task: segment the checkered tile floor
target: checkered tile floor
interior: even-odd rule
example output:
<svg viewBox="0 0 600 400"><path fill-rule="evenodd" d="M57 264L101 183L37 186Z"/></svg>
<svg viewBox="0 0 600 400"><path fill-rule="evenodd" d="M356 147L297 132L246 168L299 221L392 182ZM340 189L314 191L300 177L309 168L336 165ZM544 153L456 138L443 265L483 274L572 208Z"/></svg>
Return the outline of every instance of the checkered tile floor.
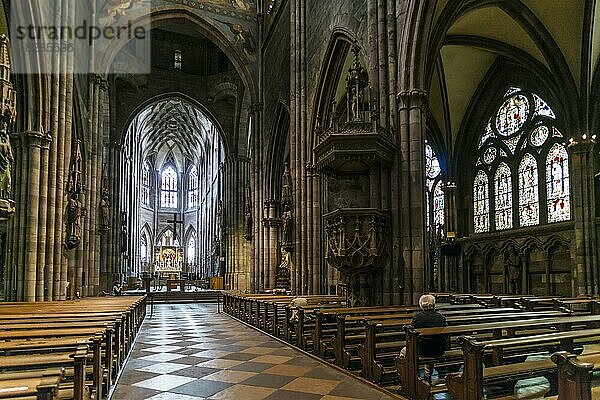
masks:
<svg viewBox="0 0 600 400"><path fill-rule="evenodd" d="M224 314L216 314L216 305L204 304L182 304L178 305L156 305L152 319L148 315L129 359L112 396L114 400L136 400L141 399L164 400L228 399L235 400L353 400L358 399L389 400L393 398L356 379L299 352L290 347L236 321Z"/></svg>

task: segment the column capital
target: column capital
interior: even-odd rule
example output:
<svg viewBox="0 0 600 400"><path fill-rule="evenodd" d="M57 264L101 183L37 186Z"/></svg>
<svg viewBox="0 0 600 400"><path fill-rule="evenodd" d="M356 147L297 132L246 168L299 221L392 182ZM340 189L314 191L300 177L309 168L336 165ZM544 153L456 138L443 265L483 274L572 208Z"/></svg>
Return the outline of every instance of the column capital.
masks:
<svg viewBox="0 0 600 400"><path fill-rule="evenodd" d="M581 137L577 138L571 137L568 142L567 146L568 150L571 154L578 154L587 153L592 151L596 143L596 134L589 137L585 133Z"/></svg>
<svg viewBox="0 0 600 400"><path fill-rule="evenodd" d="M17 140L20 145L24 147L37 147L47 149L52 141L52 137L48 134L40 131L26 131L24 132L19 132L12 134L12 137Z"/></svg>
<svg viewBox="0 0 600 400"><path fill-rule="evenodd" d="M397 94L398 105L402 108L408 109L413 108L420 108L427 104L428 98L428 92L422 89L412 89L408 90L402 91Z"/></svg>

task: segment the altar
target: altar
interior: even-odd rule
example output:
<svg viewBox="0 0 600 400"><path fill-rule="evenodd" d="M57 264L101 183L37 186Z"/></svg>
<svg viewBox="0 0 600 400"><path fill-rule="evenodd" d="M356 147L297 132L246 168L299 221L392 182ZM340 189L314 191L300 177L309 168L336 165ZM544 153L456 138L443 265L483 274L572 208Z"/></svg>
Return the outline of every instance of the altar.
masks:
<svg viewBox="0 0 600 400"><path fill-rule="evenodd" d="M153 273L157 274L161 277L165 277L169 279L180 279L183 265L183 251L181 247L169 246L157 246L155 249L155 254L154 269Z"/></svg>

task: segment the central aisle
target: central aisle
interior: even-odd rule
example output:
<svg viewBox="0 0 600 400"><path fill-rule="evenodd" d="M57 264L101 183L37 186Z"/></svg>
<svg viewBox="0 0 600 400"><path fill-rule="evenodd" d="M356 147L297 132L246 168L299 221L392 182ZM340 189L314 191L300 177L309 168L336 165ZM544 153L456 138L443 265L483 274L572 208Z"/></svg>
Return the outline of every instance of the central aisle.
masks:
<svg viewBox="0 0 600 400"><path fill-rule="evenodd" d="M170 400L226 399L231 400L353 400L358 399L389 400L393 398L352 377L345 374L249 327L223 314L217 314L215 304L181 304L177 305L156 305L152 319L149 312L136 343L112 397L115 400L139 400L143 399Z"/></svg>

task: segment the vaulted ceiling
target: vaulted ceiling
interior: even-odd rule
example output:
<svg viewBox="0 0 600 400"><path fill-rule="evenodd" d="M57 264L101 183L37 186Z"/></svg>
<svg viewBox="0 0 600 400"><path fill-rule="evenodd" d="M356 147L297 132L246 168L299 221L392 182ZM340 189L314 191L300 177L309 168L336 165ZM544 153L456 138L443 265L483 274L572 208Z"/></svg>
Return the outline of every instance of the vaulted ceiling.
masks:
<svg viewBox="0 0 600 400"><path fill-rule="evenodd" d="M177 161L179 169L183 170L182 157L198 163L203 154L210 148L215 145L214 141L219 139L217 128L202 110L184 99L173 97L153 103L139 113L130 126L130 132L140 144L143 160L154 155L156 160L156 165L158 169L167 155L171 153Z"/></svg>
<svg viewBox="0 0 600 400"><path fill-rule="evenodd" d="M485 106L476 102L476 96L485 88L490 72L502 70L505 77L511 73L510 65L521 67L546 86L539 89L551 94L553 99L548 100L556 109L563 110L567 128L574 130L585 130L589 128L585 116L590 114L593 73L597 71L600 57L600 0L562 0L558 1L538 0L438 0L436 6L429 36L429 68L428 72L431 114L433 118L438 142L443 153L450 155L456 153L460 135L478 135L466 124L471 108ZM516 69L514 78L518 81L520 69Z"/></svg>

